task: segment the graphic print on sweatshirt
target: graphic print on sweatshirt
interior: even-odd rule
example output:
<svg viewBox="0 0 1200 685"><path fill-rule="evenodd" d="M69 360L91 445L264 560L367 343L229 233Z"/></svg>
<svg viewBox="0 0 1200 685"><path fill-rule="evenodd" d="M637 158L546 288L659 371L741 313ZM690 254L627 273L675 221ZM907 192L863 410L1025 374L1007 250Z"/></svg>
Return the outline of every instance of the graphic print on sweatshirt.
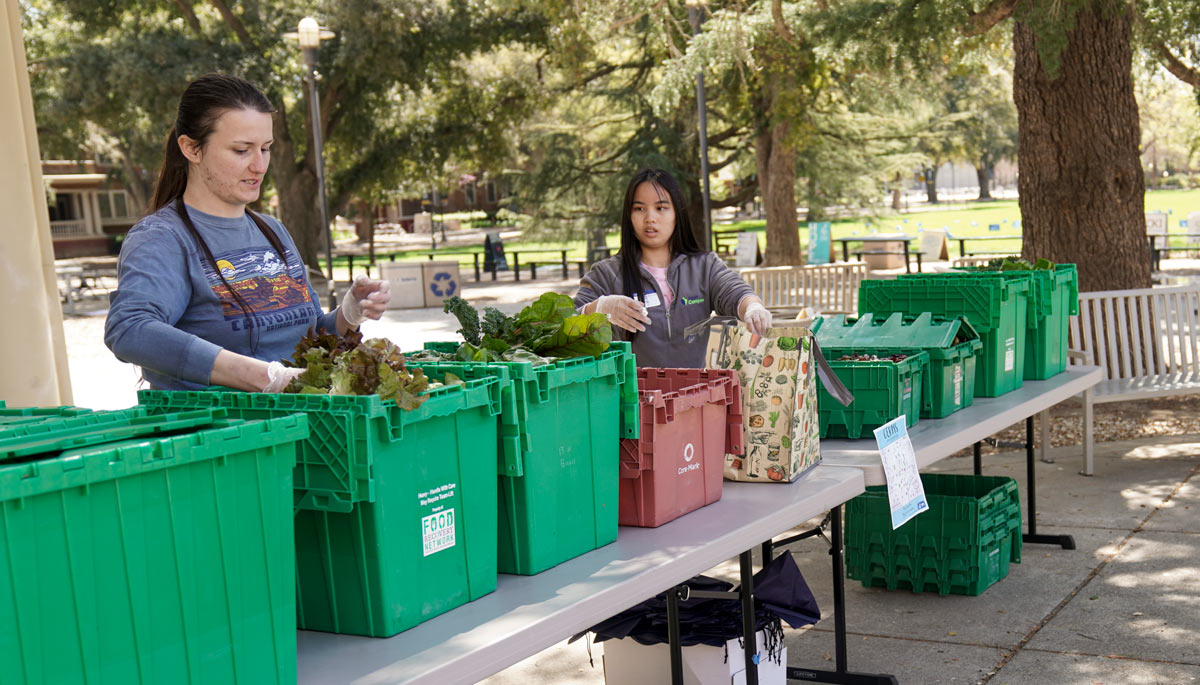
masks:
<svg viewBox="0 0 1200 685"><path fill-rule="evenodd" d="M244 248L215 255L217 267L226 280L253 311L256 328L262 333L303 323L308 324L319 314L310 297L308 288L303 277L303 267L297 259L285 268L277 253L270 246ZM210 286L221 303L223 316L233 331L244 331L246 326L246 316L217 273L206 262L204 272Z"/></svg>

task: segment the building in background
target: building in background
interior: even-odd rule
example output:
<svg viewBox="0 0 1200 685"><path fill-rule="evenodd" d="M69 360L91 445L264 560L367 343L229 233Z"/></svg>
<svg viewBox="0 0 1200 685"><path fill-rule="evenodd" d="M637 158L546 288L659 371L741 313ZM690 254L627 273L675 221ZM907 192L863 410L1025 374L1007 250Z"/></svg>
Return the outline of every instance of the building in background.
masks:
<svg viewBox="0 0 1200 685"><path fill-rule="evenodd" d="M131 195L111 176L111 166L93 161L43 160L41 167L46 190L52 240L55 259L116 254L119 237L128 231L143 213L144 208L136 206Z"/></svg>

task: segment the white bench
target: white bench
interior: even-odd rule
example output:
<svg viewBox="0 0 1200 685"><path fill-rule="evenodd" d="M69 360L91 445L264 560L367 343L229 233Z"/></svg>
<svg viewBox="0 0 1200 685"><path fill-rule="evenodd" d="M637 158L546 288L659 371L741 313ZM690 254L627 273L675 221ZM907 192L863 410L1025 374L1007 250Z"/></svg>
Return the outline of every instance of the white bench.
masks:
<svg viewBox="0 0 1200 685"><path fill-rule="evenodd" d="M859 285L868 275L868 268L865 262L854 261L820 265L750 268L738 270L742 277L763 301L765 306L773 311L816 307L821 313L855 313L857 309L857 298Z"/></svg>
<svg viewBox="0 0 1200 685"><path fill-rule="evenodd" d="M1071 318L1069 337L1069 363L1073 365L1096 365L1105 369L1107 378L1084 395L1084 442L1085 476L1093 473L1093 404L1200 393L1200 284L1177 287L1080 293L1080 315Z"/></svg>

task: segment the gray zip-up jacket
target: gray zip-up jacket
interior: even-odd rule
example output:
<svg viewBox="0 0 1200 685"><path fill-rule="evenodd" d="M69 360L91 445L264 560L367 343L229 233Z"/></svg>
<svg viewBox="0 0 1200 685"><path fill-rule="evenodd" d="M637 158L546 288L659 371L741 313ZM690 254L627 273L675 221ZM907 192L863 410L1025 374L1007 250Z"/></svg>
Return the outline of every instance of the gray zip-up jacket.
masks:
<svg viewBox="0 0 1200 685"><path fill-rule="evenodd" d="M633 350L639 367L676 368L703 368L708 335L700 335L689 341L684 338L683 332L688 326L707 319L713 311L722 316L737 316L739 304L744 297L755 294L748 284L713 253L708 252L694 255L675 255L667 270L667 281L675 295L669 308L662 304L647 308L651 323L646 330L633 336ZM620 254L595 263L581 281L580 288L574 298L575 308L580 308L604 295L614 294L623 295ZM644 292L658 291L657 281L644 269L639 267ZM631 334L614 326L614 338L628 340Z"/></svg>

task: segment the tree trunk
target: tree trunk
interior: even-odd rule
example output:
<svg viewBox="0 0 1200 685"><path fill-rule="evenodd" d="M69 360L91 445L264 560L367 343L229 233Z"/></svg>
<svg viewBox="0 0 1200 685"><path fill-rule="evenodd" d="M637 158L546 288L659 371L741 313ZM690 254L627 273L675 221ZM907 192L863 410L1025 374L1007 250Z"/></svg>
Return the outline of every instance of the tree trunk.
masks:
<svg viewBox="0 0 1200 685"><path fill-rule="evenodd" d="M756 137L756 161L766 217L766 241L767 247L764 266L783 266L802 264L797 222L794 185L795 181L795 152L786 142L789 126L785 120L770 125Z"/></svg>
<svg viewBox="0 0 1200 685"><path fill-rule="evenodd" d="M820 191L814 176L810 176L807 180L806 186L807 190L806 205L807 203L806 221L824 221L827 217L827 213L826 208L819 196Z"/></svg>
<svg viewBox="0 0 1200 685"><path fill-rule="evenodd" d="M927 196L927 201L931 204L939 204L936 181L938 170L937 165L926 169L924 174Z"/></svg>
<svg viewBox="0 0 1200 685"><path fill-rule="evenodd" d="M286 171L290 165L284 163L275 170L274 175L279 198L280 219L291 235L305 264L327 274L327 268L323 261L326 251L326 229L321 226L318 190L315 175L309 169L292 168Z"/></svg>
<svg viewBox="0 0 1200 685"><path fill-rule="evenodd" d="M286 108L276 101L276 111L273 116L273 126L275 138L272 152L275 163L271 165L270 172L278 194L280 219L291 236L304 263L328 275L327 266L319 262L319 257L325 255L326 227L321 226L319 196L311 145L304 157L297 157L297 152L286 121Z"/></svg>
<svg viewBox="0 0 1200 685"><path fill-rule="evenodd" d="M1014 31L1014 101L1019 114L1018 189L1024 239L1022 255L1028 260L1041 258L1078 265L1080 291L1145 288L1151 285L1144 216L1144 179L1139 157L1139 117L1132 84L1131 17L1128 5L1111 0L1095 0L1078 12L1066 46L1062 49L1060 70L1054 79L1046 74L1037 52L1038 40L1029 27L1017 21Z"/></svg>
<svg viewBox="0 0 1200 685"><path fill-rule="evenodd" d="M975 165L979 190L978 200L984 201L993 199L990 193L990 179L989 168L987 162L982 160Z"/></svg>
<svg viewBox="0 0 1200 685"><path fill-rule="evenodd" d="M360 217L355 221L356 238L356 242L361 243L366 243L370 241L371 235L374 224L374 210L372 206L365 201L359 201L359 208Z"/></svg>

